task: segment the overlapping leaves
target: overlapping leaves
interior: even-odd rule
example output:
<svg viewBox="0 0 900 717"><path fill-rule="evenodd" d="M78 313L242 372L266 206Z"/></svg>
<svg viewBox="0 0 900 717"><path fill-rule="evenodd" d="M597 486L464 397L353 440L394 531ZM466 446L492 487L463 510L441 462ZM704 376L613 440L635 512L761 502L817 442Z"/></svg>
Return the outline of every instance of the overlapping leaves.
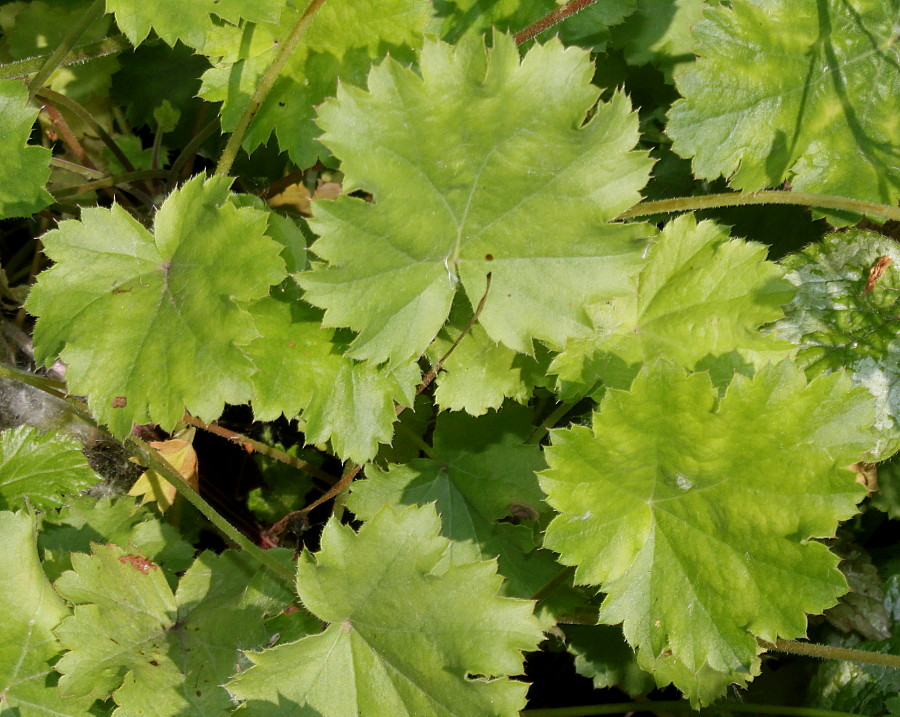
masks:
<svg viewBox="0 0 900 717"><path fill-rule="evenodd" d="M220 685L234 673L240 650L262 647L269 639L262 619L267 613L280 611L291 597L244 553L202 554L180 580L177 592L173 595L159 566L140 555L129 553L114 545L93 545L93 555L73 554L73 571L64 573L55 585L61 595L75 604L74 613L55 630L62 644L70 649L55 667L61 672L60 689L66 695L104 699L112 695L123 714L148 713L176 716L186 714L218 715L231 713L234 705ZM278 557L291 560L286 550Z"/></svg>
<svg viewBox="0 0 900 717"><path fill-rule="evenodd" d="M676 153L693 158L694 173L700 178L728 177L735 188L751 191L789 181L796 190L860 198L895 206L900 195L900 125L895 121L900 111L900 50L896 42L897 5L874 0L847 3L840 0L736 0L729 5L707 10L704 20L693 28L699 61L676 79L683 98L673 106L668 127Z"/></svg>
<svg viewBox="0 0 900 717"><path fill-rule="evenodd" d="M622 293L639 267L646 226L605 223L638 200L651 164L644 153L632 151L637 138L637 120L622 93L595 106L599 91L589 83L594 70L586 53L553 42L532 48L521 60L511 37L497 35L489 52L479 37L469 36L456 47L428 41L421 55L421 77L389 59L369 74L369 92L341 86L337 99L320 107L319 124L327 131L322 140L342 161L346 190L362 189L375 195L372 203L346 195L316 205L313 227L320 236L312 250L327 263L300 278L308 300L325 309L326 326L348 326L359 332L350 355L379 362L400 362L421 354L445 322L460 283L473 307L489 292L479 321L492 339L523 353L532 353L534 338L558 346L570 337L588 334L591 328L585 305ZM585 112L594 107L596 113L585 123Z"/></svg>
<svg viewBox="0 0 900 717"><path fill-rule="evenodd" d="M851 516L865 491L843 467L859 460L871 443L872 399L838 373L807 383L801 371L788 362L762 368L752 380L737 375L720 402L707 374L689 374L665 360L657 360L637 375L630 392L608 391L591 428L579 427L554 432L541 484L558 515L547 529L545 545L560 552L562 562L576 567L576 582L597 585L607 594L599 613L602 623L622 623L627 640L637 649L640 664L663 682L673 680L697 702L710 702L729 681L744 681L758 670L757 638L795 637L806 633L805 613L817 613L832 605L848 586L836 567L838 559L812 537L833 536L838 521Z"/></svg>
<svg viewBox="0 0 900 717"><path fill-rule="evenodd" d="M36 358L44 362L59 356L68 364L67 381L73 393L86 395L93 414L119 435L127 434L134 422L153 421L170 430L187 409L208 421L219 417L225 402L241 403L251 399L253 367L243 348L258 335L244 303L267 296L270 285L278 283L285 275L284 263L278 256L281 247L267 236L267 213L248 207L237 209L228 198L230 179L196 177L170 195L157 214L152 234L120 207L85 209L81 221L67 221L43 237L46 254L58 263L41 275L28 300L28 310L39 317L35 330Z"/></svg>
<svg viewBox="0 0 900 717"><path fill-rule="evenodd" d="M324 528L321 551L314 556L304 552L298 562L297 589L305 607L329 625L322 633L249 656L254 666L227 685L234 696L245 701L248 715L316 714L325 717L400 715L419 717L456 714L515 716L524 705L526 685L507 678L522 671L521 651L534 649L541 637L529 603L496 596L500 581L495 565L487 561L448 566L445 557L450 541L438 535L440 523L432 507L396 509L387 506L365 523L358 534L334 519Z"/></svg>
<svg viewBox="0 0 900 717"><path fill-rule="evenodd" d="M555 358L549 370L559 375L563 396L584 395L599 385L626 389L641 365L663 355L689 369L710 369L716 381L727 384L735 370L751 374L755 366L791 355L791 345L768 332L759 332L761 326L783 316L781 306L791 300L793 291L777 266L765 260L766 246L729 237L724 229L709 221L699 223L689 214L668 224L659 236L630 294L588 308L596 327L591 337L570 341L565 350Z"/></svg>
<svg viewBox="0 0 900 717"><path fill-rule="evenodd" d="M499 567L505 578L503 593L518 597L531 597L560 570L547 551L536 552L538 520L546 508L534 473L545 466L539 446L526 444L532 431L530 409L510 406L477 419L461 414L441 414L437 419L430 456L384 470L372 467L366 470L367 480L355 484L347 506L362 519L370 519L385 503L397 506L434 503L441 520L441 534L452 540L447 556L453 564L499 557Z"/></svg>
<svg viewBox="0 0 900 717"><path fill-rule="evenodd" d="M370 0L364 3L326 3L317 12L299 47L293 52L255 116L243 143L245 150L251 151L268 140L274 131L280 148L288 152L293 162L302 167L312 166L317 158L329 156L317 139L320 132L313 123L314 108L335 92L338 82L363 84L371 62L388 54L402 62L413 62L431 14L431 3L426 0ZM305 3L298 3L296 7L284 5L280 16L273 21L259 22L250 30L232 26L220 28L212 33L203 50L214 62L213 68L204 74L201 96L209 100L223 102L221 117L223 129L232 130L267 68L301 16Z"/></svg>

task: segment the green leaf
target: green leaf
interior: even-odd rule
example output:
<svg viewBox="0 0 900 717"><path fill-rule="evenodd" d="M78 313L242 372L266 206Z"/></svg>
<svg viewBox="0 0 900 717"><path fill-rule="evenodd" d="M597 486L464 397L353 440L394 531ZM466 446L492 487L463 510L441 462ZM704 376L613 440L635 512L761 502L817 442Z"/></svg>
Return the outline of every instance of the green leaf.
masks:
<svg viewBox="0 0 900 717"><path fill-rule="evenodd" d="M683 62L693 61L693 39L691 30L702 18L706 3L702 0L637 0L637 10L626 18L622 24L613 29L613 46L622 48L626 61L633 65L655 64L665 69Z"/></svg>
<svg viewBox="0 0 900 717"><path fill-rule="evenodd" d="M327 3L318 10L301 43L294 51L256 115L243 143L243 148L249 152L264 144L274 131L281 151L287 151L294 163L301 167L308 167L329 156L317 139L320 133L313 122L315 107L333 94L339 83L363 84L371 63L387 54L402 62L413 62L415 49L421 46L423 33L431 15L431 3L424 0L370 0L364 3ZM263 73L273 60L279 45L285 39L307 4L299 3L296 8L285 5L277 21L258 23L250 34L238 27L219 28L202 51L213 60L214 67L204 74L200 95L209 101L223 102L221 117L223 129L232 131L255 90Z"/></svg>
<svg viewBox="0 0 900 717"><path fill-rule="evenodd" d="M80 441L60 433L52 432L43 433L34 427L23 426L0 432L0 509L22 508L27 503L36 508L43 508L62 505L66 494L75 494L103 480L89 466L83 453Z"/></svg>
<svg viewBox="0 0 900 717"><path fill-rule="evenodd" d="M800 348L798 356L810 376L847 369L854 385L862 385L876 398L876 427L881 434L872 452L875 458L885 457L900 447L900 340L896 322L900 311L900 249L895 241L871 232L852 229L841 233L828 235L824 240L782 260L787 279L797 287L796 297L785 311L785 318L774 325L778 334ZM870 291L866 291L870 272L882 256L892 261L873 284Z"/></svg>
<svg viewBox="0 0 900 717"><path fill-rule="evenodd" d="M627 388L641 366L661 355L691 370L712 369L719 383L727 383L735 370L748 374L766 362L791 356L791 345L769 333L761 333L758 327L783 316L781 306L791 300L794 292L776 265L765 260L766 246L728 237L727 231L709 220L698 223L691 214L667 223L655 245L630 295L588 307L596 327L593 336L569 342L565 350L551 363L550 371L559 375L563 396L568 398L588 394L599 381L612 388Z"/></svg>
<svg viewBox="0 0 900 717"><path fill-rule="evenodd" d="M346 355L346 343L334 330L321 327L321 311L300 301L294 291L273 293L271 298L259 302L250 309L260 335L247 350L259 372L254 377L254 418L263 421L272 420L283 414L290 419L300 415L305 423L304 432L307 443L316 444L331 440L335 453L343 459L364 463L376 455L379 444L390 442L396 417L395 402L411 406L420 374L417 364L409 362L392 370L353 360Z"/></svg>
<svg viewBox="0 0 900 717"><path fill-rule="evenodd" d="M59 356L68 364L67 381L72 393L86 395L92 413L120 437L128 434L133 423L153 421L170 430L187 410L207 421L217 419L226 403L243 403L251 398L253 367L244 349L258 334L243 303L266 296L269 286L284 279L284 263L278 256L281 246L267 237L267 213L251 208L236 209L229 200L229 178L197 176L168 197L156 215L154 233L144 228L120 207L84 209L81 221L67 221L43 237L46 254L58 263L41 274L26 303L29 311L39 317L35 330L36 359L45 363Z"/></svg>
<svg viewBox="0 0 900 717"><path fill-rule="evenodd" d="M617 687L633 697L648 694L655 686L652 676L637 666L634 653L625 640L619 627L606 625L566 625L564 629L567 649L574 657L575 670L580 675L592 680L594 689Z"/></svg>
<svg viewBox="0 0 900 717"><path fill-rule="evenodd" d="M476 322L454 349L453 345L470 322L472 313L456 301L448 322L429 346L426 353L433 366L450 352L436 380L437 386L434 395L435 404L442 410L463 410L474 416L482 415L490 409L499 409L506 397L523 404L531 398L534 386L546 384L546 368L549 358L540 345L538 358L523 355L491 340L484 328Z"/></svg>
<svg viewBox="0 0 900 717"><path fill-rule="evenodd" d="M350 327L359 332L349 355L374 361L401 362L420 355L445 323L460 283L474 308L485 293L488 274L492 279L480 321L490 338L520 352L531 354L533 338L555 346L591 331L585 305L623 293L640 263L647 226L606 223L638 200L651 164L645 153L631 151L637 139L637 120L621 92L595 106L599 91L589 83L594 70L585 52L563 49L558 40L532 48L522 61L510 36L496 35L493 49L486 53L481 37L471 36L456 47L428 41L421 56L421 77L390 59L371 71L368 92L344 86L320 108L319 122L326 131L322 141L342 160L346 193L360 188L375 195L372 203L345 194L332 202L316 202L312 227L321 236L311 249L329 264L299 277L309 301L326 309L325 325ZM584 125L585 113L593 107L596 114Z"/></svg>
<svg viewBox="0 0 900 717"><path fill-rule="evenodd" d="M504 594L529 598L562 568L551 561L547 567L536 556L527 557L536 547L535 535L540 514L546 510L535 472L545 467L540 447L524 444L532 431L530 409L511 406L503 410L475 419L464 414L446 413L439 415L434 430L434 447L430 459L415 459L406 464L382 470L371 465L366 471L367 480L355 483L347 505L362 520L371 519L385 503L397 506L434 504L442 522L441 534L452 540L446 556L454 564L499 557L500 572L505 576Z"/></svg>
<svg viewBox="0 0 900 717"><path fill-rule="evenodd" d="M60 689L66 694L104 699L112 695L119 708L116 714L195 715L230 714L234 705L220 685L234 673L240 650L262 647L268 640L263 621L264 614L278 612L290 598L246 553L201 554L182 578L174 596L158 566L143 557L127 553L115 545L93 545L93 555L73 554L73 572L67 572L56 582L57 591L76 605L73 615L62 622L56 632L62 644L70 650L56 665L61 674ZM289 551L280 551L279 558L289 563Z"/></svg>
<svg viewBox="0 0 900 717"><path fill-rule="evenodd" d="M355 533L332 518L323 530L321 551L314 556L305 551L298 560L297 590L306 608L329 624L323 633L249 656L255 666L235 678L227 687L237 699L248 700L247 715L320 715L324 717L403 715L516 715L525 703L526 684L506 677L522 671L522 650L533 650L542 637L529 603L497 596L500 579L492 562L447 566L445 556L450 541L438 535L441 525L432 507L397 509L387 506Z"/></svg>
<svg viewBox="0 0 900 717"><path fill-rule="evenodd" d="M32 518L22 513L0 512L0 540L4 548L0 551L0 621L3 638L0 642L0 714L21 717L35 717L49 715L65 715L71 717L86 717L93 699L64 698L56 687L55 672L51 665L62 649L51 631L69 612L64 602L53 589L42 570L35 544L35 526Z"/></svg>
<svg viewBox="0 0 900 717"><path fill-rule="evenodd" d="M733 187L749 192L790 181L794 190L853 197L895 206L900 196L898 101L900 94L900 54L896 45L896 5L875 0L862 0L851 5L839 0L735 0L730 5L707 10L705 19L694 27L695 50L701 59L675 79L683 98L672 107L668 129L676 153L693 158L694 173L701 178L729 177Z"/></svg>
<svg viewBox="0 0 900 717"><path fill-rule="evenodd" d="M26 145L38 110L27 105L27 92L20 81L0 81L0 124L4 129L0 142L0 218L28 216L42 209L52 202L52 198L45 189L50 173L49 165L50 151L42 147Z"/></svg>
<svg viewBox="0 0 900 717"><path fill-rule="evenodd" d="M176 584L175 574L185 571L193 560L194 548L180 537L177 529L154 516L148 508L136 504L135 499L127 496L114 499L87 497L68 501L68 505L57 512L53 511L43 513L38 545L42 553L44 570L51 580L58 578L64 571L71 569L71 553L90 553L92 543L115 544L127 551L139 553L156 563L166 572L171 584Z"/></svg>
<svg viewBox="0 0 900 717"><path fill-rule="evenodd" d="M247 497L247 506L259 523L265 525L272 525L290 512L304 506L306 502L305 497L313 488L313 483L309 474L272 457L257 452L254 457L263 477L264 487L251 489ZM320 467L322 455L312 450L303 450L298 444L287 448L274 442L274 447L284 451L294 458L300 458Z"/></svg>
<svg viewBox="0 0 900 717"><path fill-rule="evenodd" d="M138 0L106 0L107 12L115 13L116 23L134 45L142 43L147 37L151 29L171 47L179 40L192 47L203 48L209 33L215 28L213 16L223 19L235 26L243 20L252 23L277 21L285 0L192 0L185 2L178 0L161 0L152 4Z"/></svg>
<svg viewBox="0 0 900 717"><path fill-rule="evenodd" d="M838 521L852 516L865 491L843 467L857 461L869 444L873 411L870 398L840 373L807 383L801 371L788 362L763 367L752 380L737 375L720 402L707 374L690 374L662 359L643 368L629 392L609 390L590 427L554 431L541 483L551 505L560 512L547 529L544 545L560 552L562 563L576 566L576 582L599 586L607 595L601 607L600 622L623 625L625 636L638 653L639 664L663 682L673 680L695 703L713 700L730 680L742 682L759 669L757 638L771 641L805 634L807 613L817 613L833 605L848 585L836 567L838 559L812 537L833 536Z"/></svg>

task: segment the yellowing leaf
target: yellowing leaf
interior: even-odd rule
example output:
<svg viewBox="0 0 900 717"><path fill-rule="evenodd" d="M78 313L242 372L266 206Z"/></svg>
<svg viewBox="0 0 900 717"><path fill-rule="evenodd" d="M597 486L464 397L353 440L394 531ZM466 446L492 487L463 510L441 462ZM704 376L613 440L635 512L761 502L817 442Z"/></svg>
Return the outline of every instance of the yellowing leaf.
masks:
<svg viewBox="0 0 900 717"><path fill-rule="evenodd" d="M190 429L188 439L181 438L149 442L149 446L156 450L179 474L184 482L195 490L199 490L198 459L192 444L194 429ZM177 491L176 487L153 470L147 470L129 490L128 495L140 497L142 505L156 501L161 511L165 512L174 502Z"/></svg>

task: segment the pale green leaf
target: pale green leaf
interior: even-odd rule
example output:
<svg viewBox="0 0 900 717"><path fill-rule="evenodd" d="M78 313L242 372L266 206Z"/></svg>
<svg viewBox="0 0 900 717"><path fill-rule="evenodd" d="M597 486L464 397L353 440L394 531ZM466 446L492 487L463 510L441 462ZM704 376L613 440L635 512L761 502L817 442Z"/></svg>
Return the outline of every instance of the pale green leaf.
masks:
<svg viewBox="0 0 900 717"><path fill-rule="evenodd" d="M431 3L424 0L369 0L368 2L326 3L316 13L299 46L294 50L254 118L242 146L249 152L266 142L274 131L280 148L288 153L295 164L305 168L328 155L317 139L320 132L313 123L315 107L333 94L339 83L363 84L371 63L387 54L403 62L414 61L414 50L421 46L423 33L431 15ZM305 9L305 2L294 7L285 6L278 21L258 23L249 35L241 28L227 26L216 31L202 51L213 60L214 66L204 74L201 96L209 100L223 102L221 117L223 129L231 132L255 90L263 73L272 62L279 47Z"/></svg>
<svg viewBox="0 0 900 717"><path fill-rule="evenodd" d="M42 209L52 202L52 198L45 189L50 173L49 165L50 151L42 147L26 145L39 110L27 105L27 91L21 82L12 80L0 82L0 126L4 127L0 140L0 218L28 216Z"/></svg>
<svg viewBox="0 0 900 717"><path fill-rule="evenodd" d="M683 98L673 106L667 131L674 141L673 150L685 157L693 157L694 172L699 178L729 177L733 187L748 191L779 185L787 179L795 190L854 197L895 206L900 196L900 53L896 42L897 4L880 0L860 0L852 4L837 0L735 0L727 6L706 10L705 19L693 28L699 60L675 79Z"/></svg>
<svg viewBox="0 0 900 717"><path fill-rule="evenodd" d="M696 702L708 702L731 681L743 682L759 670L757 639L796 638L806 633L806 613L818 613L833 605L848 585L836 567L838 559L812 537L833 536L839 520L851 517L866 491L844 467L860 459L871 439L872 400L840 373L807 383L802 371L788 362L763 367L752 380L736 375L721 401L707 374L690 374L662 359L643 368L629 392L609 390L591 426L554 431L541 484L558 515L547 529L544 545L560 552L562 563L576 566L576 582L598 586L607 594L600 611L600 622L623 625L625 636L637 652L640 666L656 672L658 681L672 680Z"/></svg>
<svg viewBox="0 0 900 717"><path fill-rule="evenodd" d="M176 595L172 593L161 570L153 562L113 545L94 545L92 556L79 553L72 555L73 572L65 572L56 584L58 592L75 604L74 613L55 630L62 644L70 650L56 665L61 674L60 689L67 694L105 699L112 695L119 708L116 715L148 714L177 716L230 714L234 706L221 685L235 672L242 649L260 648L269 640L263 621L264 614L278 612L290 598L286 590L273 582L267 572L245 553L202 554L181 579ZM289 564L291 554L282 550L278 557Z"/></svg>
<svg viewBox="0 0 900 717"><path fill-rule="evenodd" d="M102 479L89 466L83 453L80 441L64 434L49 432L43 433L34 427L22 426L17 428L0 432L0 509L22 508L25 504L40 508L62 505L65 501L64 496L78 493L98 482Z"/></svg>
<svg viewBox="0 0 900 717"><path fill-rule="evenodd" d="M723 228L710 221L697 222L691 214L670 222L660 234L630 295L589 307L596 329L590 338L571 341L551 365L550 371L559 376L563 396L572 397L591 392L598 382L613 388L627 388L642 365L662 355L690 369L712 369L721 383L728 383L734 370L750 374L756 366L791 356L791 345L769 333L759 332L760 326L783 316L781 306L791 300L794 291L779 267L765 260L766 246L729 237Z"/></svg>
<svg viewBox="0 0 900 717"><path fill-rule="evenodd" d="M811 376L847 368L853 384L864 386L876 399L876 426L882 434L872 452L876 457L888 455L900 446L900 336L897 331L900 312L900 248L895 241L868 231L849 230L827 236L824 240L782 260L787 279L797 287L797 295L785 311L785 318L774 325L778 334L794 343L800 349L798 357ZM866 290L871 271L883 256L892 261L873 283L870 291Z"/></svg>
<svg viewBox="0 0 900 717"><path fill-rule="evenodd" d="M45 363L59 356L68 364L67 380L71 392L87 396L92 413L121 437L129 432L133 423L153 421L170 430L187 410L207 421L217 419L226 403L243 403L251 398L253 366L244 349L258 334L244 303L267 295L269 287L285 278L284 262L277 256L282 246L267 237L267 213L249 207L236 209L229 200L229 178L197 176L170 195L156 214L154 232L149 232L120 207L85 209L81 221L68 220L43 237L46 252L57 264L41 274L27 301L28 310L39 317L35 329L36 359Z"/></svg>
<svg viewBox="0 0 900 717"><path fill-rule="evenodd" d="M51 631L69 612L64 602L54 590L42 571L35 543L35 526L32 518L22 513L0 512L0 541L4 547L0 551L0 622L2 633L0 641L0 714L18 717L47 717L51 716L86 717L93 699L64 698L56 687L56 674L51 665L62 649Z"/></svg>
<svg viewBox="0 0 900 717"><path fill-rule="evenodd" d="M375 195L372 203L345 194L332 202L316 202L312 227L321 236L311 249L327 263L299 277L309 301L326 309L325 325L350 327L360 333L349 354L379 362L401 362L421 354L444 324L460 283L473 307L478 304L492 278L480 322L491 339L522 353L532 353L534 338L555 346L591 331L585 305L622 293L639 266L647 226L606 223L638 200L651 164L645 153L632 151L637 139L637 120L623 94L615 93L609 103L595 104L600 91L589 83L594 69L586 53L553 42L532 48L522 60L510 36L496 35L493 49L486 52L481 38L471 35L455 48L439 42L427 42L421 57L422 78L389 59L369 74L369 92L341 86L337 98L320 107L319 122L326 131L322 141L342 160L346 192L361 188ZM593 107L596 113L584 124L585 113Z"/></svg>
<svg viewBox="0 0 900 717"><path fill-rule="evenodd" d="M396 418L395 402L410 406L421 374L415 363L409 362L392 370L357 361L346 356L346 344L334 329L321 328L321 311L304 303L297 297L295 286L293 291L279 291L250 308L260 335L246 350L260 372L254 376L253 410L257 420L272 420L283 414L290 419L302 416L307 444L315 444L330 441L337 456L363 464L377 454L379 444L390 443Z"/></svg>
<svg viewBox="0 0 900 717"><path fill-rule="evenodd" d="M387 506L356 532L332 519L323 530L321 551L314 556L304 551L298 562L297 590L306 608L330 625L321 634L248 656L255 666L235 678L227 687L236 698L249 701L244 710L247 715L320 715L324 717L368 716L499 715L514 717L524 705L527 685L507 678L522 671L522 650L534 650L542 635L531 613L531 603L496 596L500 583L494 563L478 562L448 566L444 559L450 541L438 535L441 526L433 507L397 509Z"/></svg>
<svg viewBox="0 0 900 717"><path fill-rule="evenodd" d="M242 20L253 23L262 22L277 22L285 0L190 0L186 2L179 0L161 0L151 3L140 0L106 0L107 12L115 13L116 23L134 45L138 45L146 39L151 29L171 47L179 40L192 47L202 49L209 34L215 27L213 15L235 25Z"/></svg>

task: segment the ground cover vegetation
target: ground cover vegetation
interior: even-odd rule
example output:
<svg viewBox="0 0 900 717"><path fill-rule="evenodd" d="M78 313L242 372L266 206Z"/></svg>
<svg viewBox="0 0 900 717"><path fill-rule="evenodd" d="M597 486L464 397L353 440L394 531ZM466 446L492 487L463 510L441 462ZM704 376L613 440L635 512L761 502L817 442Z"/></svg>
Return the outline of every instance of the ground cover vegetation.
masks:
<svg viewBox="0 0 900 717"><path fill-rule="evenodd" d="M900 6L896 0L326 0L36 0L0 4L0 660L0 715L370 715L588 715L638 710L900 715L900 555L890 537L900 515L900 367Z"/></svg>

